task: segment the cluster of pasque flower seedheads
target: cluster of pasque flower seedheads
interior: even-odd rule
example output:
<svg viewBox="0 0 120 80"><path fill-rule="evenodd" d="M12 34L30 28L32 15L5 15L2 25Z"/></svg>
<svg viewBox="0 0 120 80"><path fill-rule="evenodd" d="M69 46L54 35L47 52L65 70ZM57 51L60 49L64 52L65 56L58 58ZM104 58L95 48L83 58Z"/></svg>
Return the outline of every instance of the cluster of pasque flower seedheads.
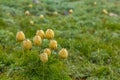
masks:
<svg viewBox="0 0 120 80"><path fill-rule="evenodd" d="M26 15L30 15L32 14L28 11L30 10L27 10L23 13ZM46 17L42 14L40 15L39 16L40 19L44 19ZM53 15L57 16L59 14L56 10L55 12L54 10ZM67 12L70 14L74 13L73 12L73 9L71 9ZM29 4L28 7L31 8L34 6L31 4ZM30 21L31 24L34 22Z"/></svg>
<svg viewBox="0 0 120 80"><path fill-rule="evenodd" d="M45 33L44 32L43 30L38 30L36 33L35 37L33 39L33 44L36 46L41 46L42 42L43 39L47 39L50 40L49 44L49 48L44 49L43 51L44 52L40 54L40 60L44 63L48 61L48 57L51 55L51 51L54 50L58 49L57 48L57 41L53 39L54 37L54 31L51 29L47 29ZM22 46L24 50L30 50L32 47L32 43L29 39L25 39L25 35L22 31L18 31L20 32L17 32L16 36L16 40L20 42L22 42ZM59 51L58 55L59 53L60 58L64 59L68 57L68 51L64 48L63 48Z"/></svg>

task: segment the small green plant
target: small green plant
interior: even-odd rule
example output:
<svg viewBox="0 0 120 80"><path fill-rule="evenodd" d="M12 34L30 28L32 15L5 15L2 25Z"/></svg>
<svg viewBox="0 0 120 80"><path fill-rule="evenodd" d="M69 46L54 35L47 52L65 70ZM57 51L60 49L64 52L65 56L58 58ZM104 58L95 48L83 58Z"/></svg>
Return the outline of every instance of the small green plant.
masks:
<svg viewBox="0 0 120 80"><path fill-rule="evenodd" d="M8 31L4 30L0 30L0 46L4 49L5 49L14 43L14 36L13 32ZM12 42L9 42L10 41Z"/></svg>
<svg viewBox="0 0 120 80"><path fill-rule="evenodd" d="M60 50L59 55L58 53L59 49L58 51L58 45L56 40L54 40L54 31L51 29L47 29L45 33L44 32L43 30L39 30L36 32L36 36L33 38L33 42L34 44L33 46L31 40L27 39L25 39L25 36L23 32L21 31L17 33L16 38L17 41L22 41L22 43L21 50L22 48L23 55L19 56L20 58L14 63L20 63L14 66L18 67L22 67L20 68L24 71L19 70L18 72L23 72L28 76L32 75L37 76L39 75L39 78L43 80L48 80L46 79L53 80L70 80L70 78L68 74L67 67L63 62L62 58L63 59L66 59L68 57L68 53L66 49L64 49ZM48 43L46 43L48 46L44 48L44 45L42 45L44 42L44 40L48 40ZM15 76L14 73L13 75Z"/></svg>

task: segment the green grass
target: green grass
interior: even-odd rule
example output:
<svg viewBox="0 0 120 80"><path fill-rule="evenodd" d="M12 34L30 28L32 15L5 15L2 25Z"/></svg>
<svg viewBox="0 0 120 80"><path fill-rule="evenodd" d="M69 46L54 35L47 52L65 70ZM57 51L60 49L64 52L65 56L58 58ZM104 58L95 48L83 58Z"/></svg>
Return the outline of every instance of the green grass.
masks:
<svg viewBox="0 0 120 80"><path fill-rule="evenodd" d="M23 57L20 45L16 41L15 37L17 32L21 29L25 34L31 41L35 34L38 29L43 29L45 32L49 28L53 29L55 33L55 38L59 44L57 49L67 48L69 55L68 59L64 61L59 60L57 55L52 55L48 61L45 66L45 80L82 80L119 80L120 78L120 22L120 1L118 0L81 0L65 0L67 1L61 0L41 0L41 3L37 5L33 4L33 8L29 8L27 5L32 4L32 0L0 0L0 80L43 80L43 70L42 63L39 58L38 53L35 47L29 52L25 52L26 56ZM106 9L110 13L114 13L119 16L110 16L102 13L102 9ZM30 16L27 16L23 13L27 10L29 10L31 14ZM45 40L43 46L42 51L44 47L48 47L48 41ZM72 8L74 10L73 14L69 15L68 10ZM42 14L46 17L43 19L39 19L39 14ZM52 14L55 10L60 14L56 16ZM35 24L33 25L29 24L32 19ZM97 6L93 5L94 1L97 1ZM56 54L59 51L52 52Z"/></svg>

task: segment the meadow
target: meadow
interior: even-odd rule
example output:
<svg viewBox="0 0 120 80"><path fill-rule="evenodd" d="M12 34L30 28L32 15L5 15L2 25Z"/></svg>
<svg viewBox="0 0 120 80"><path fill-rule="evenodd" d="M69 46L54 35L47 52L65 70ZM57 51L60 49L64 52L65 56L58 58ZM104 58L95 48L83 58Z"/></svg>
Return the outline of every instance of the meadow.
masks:
<svg viewBox="0 0 120 80"><path fill-rule="evenodd" d="M120 80L120 0L39 0L39 3L35 3L30 0L0 0L0 80ZM43 31L44 37L39 36L40 40L34 44L35 37L40 29ZM17 38L17 35L21 30L24 37L23 41ZM50 48L51 53L42 55L45 51L46 48ZM47 34L47 30L51 30L52 31ZM51 45L53 39L54 45ZM28 44L26 48L26 44L24 47L24 43ZM24 41L29 41L27 42Z"/></svg>

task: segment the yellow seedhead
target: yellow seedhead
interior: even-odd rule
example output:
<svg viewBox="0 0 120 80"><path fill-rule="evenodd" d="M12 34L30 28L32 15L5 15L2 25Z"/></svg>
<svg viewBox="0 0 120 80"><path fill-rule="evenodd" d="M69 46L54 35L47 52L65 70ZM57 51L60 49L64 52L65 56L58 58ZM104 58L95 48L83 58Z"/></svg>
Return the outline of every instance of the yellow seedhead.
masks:
<svg viewBox="0 0 120 80"><path fill-rule="evenodd" d="M104 9L101 11L105 14L108 14L108 11L105 9Z"/></svg>
<svg viewBox="0 0 120 80"><path fill-rule="evenodd" d="M43 30L37 30L36 35L41 37L42 39L45 38L45 34Z"/></svg>
<svg viewBox="0 0 120 80"><path fill-rule="evenodd" d="M31 20L30 23L32 25L34 25L34 21Z"/></svg>
<svg viewBox="0 0 120 80"><path fill-rule="evenodd" d="M28 7L31 8L34 6L31 4L29 4Z"/></svg>
<svg viewBox="0 0 120 80"><path fill-rule="evenodd" d="M55 40L50 40L50 41L49 45L50 49L57 49L57 41Z"/></svg>
<svg viewBox="0 0 120 80"><path fill-rule="evenodd" d="M47 53L44 53L40 54L40 60L44 63L46 63L48 61L48 57Z"/></svg>
<svg viewBox="0 0 120 80"><path fill-rule="evenodd" d="M58 15L58 12L56 11L52 13L55 15Z"/></svg>
<svg viewBox="0 0 120 80"><path fill-rule="evenodd" d="M41 45L42 41L41 37L39 36L35 36L33 39L34 45L39 46Z"/></svg>
<svg viewBox="0 0 120 80"><path fill-rule="evenodd" d="M27 39L23 41L23 48L26 50L28 50L32 48L32 44L30 40L28 39Z"/></svg>
<svg viewBox="0 0 120 80"><path fill-rule="evenodd" d="M17 32L16 36L16 40L19 41L23 41L25 38L25 36L23 32L22 31L18 31L20 32Z"/></svg>
<svg viewBox="0 0 120 80"><path fill-rule="evenodd" d="M68 51L64 48L60 50L59 53L60 58L64 59L68 57Z"/></svg>
<svg viewBox="0 0 120 80"><path fill-rule="evenodd" d="M49 48L45 48L47 49L44 49L44 53L47 53L48 56L52 55L51 54L51 50Z"/></svg>
<svg viewBox="0 0 120 80"><path fill-rule="evenodd" d="M96 6L97 4L97 2L94 2L93 5Z"/></svg>
<svg viewBox="0 0 120 80"><path fill-rule="evenodd" d="M51 39L54 38L54 31L51 29L47 29L45 35L47 39Z"/></svg>
<svg viewBox="0 0 120 80"><path fill-rule="evenodd" d="M44 19L44 15L40 15L40 19Z"/></svg>
<svg viewBox="0 0 120 80"><path fill-rule="evenodd" d="M27 11L25 11L25 15L30 15L30 13L27 9Z"/></svg>
<svg viewBox="0 0 120 80"><path fill-rule="evenodd" d="M72 14L73 12L72 8L71 10L70 8L69 13Z"/></svg>

